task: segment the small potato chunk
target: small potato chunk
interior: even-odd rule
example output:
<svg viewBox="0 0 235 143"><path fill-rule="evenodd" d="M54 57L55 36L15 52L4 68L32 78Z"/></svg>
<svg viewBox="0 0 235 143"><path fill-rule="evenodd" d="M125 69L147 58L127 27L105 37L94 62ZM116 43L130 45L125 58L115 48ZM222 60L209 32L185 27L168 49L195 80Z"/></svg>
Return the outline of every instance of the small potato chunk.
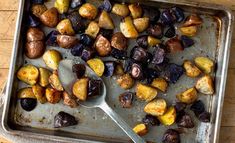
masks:
<svg viewBox="0 0 235 143"><path fill-rule="evenodd" d="M74 108L78 106L78 105L74 97L70 95L65 91L63 93L63 101L65 102L62 102L66 105L71 106L69 107Z"/></svg>
<svg viewBox="0 0 235 143"><path fill-rule="evenodd" d="M31 87L28 87L20 89L17 93L17 97L20 99L23 98L31 98L36 99L36 96L35 96Z"/></svg>
<svg viewBox="0 0 235 143"><path fill-rule="evenodd" d="M32 27L28 29L27 32L27 42L31 42L40 41L44 40L45 36L44 32L39 28L34 28Z"/></svg>
<svg viewBox="0 0 235 143"><path fill-rule="evenodd" d="M143 32L144 31L148 28L149 24L149 18L145 17L141 18L137 18L136 20L135 18L133 22L136 29L139 33Z"/></svg>
<svg viewBox="0 0 235 143"><path fill-rule="evenodd" d="M38 84L32 86L32 90L38 101L42 104L46 103L47 101L46 97L45 96L45 89Z"/></svg>
<svg viewBox="0 0 235 143"><path fill-rule="evenodd" d="M156 78L156 80L155 78L151 84L151 86L152 86L162 91L162 92L166 92L168 85L167 81L165 79L161 78Z"/></svg>
<svg viewBox="0 0 235 143"><path fill-rule="evenodd" d="M197 98L198 98L196 89L194 87L189 89L188 89L185 91L177 95L176 96L178 100L182 102L187 104L191 104L197 100Z"/></svg>
<svg viewBox="0 0 235 143"><path fill-rule="evenodd" d="M143 123L136 125L133 129L133 131L137 134L141 136L146 135L148 131L147 128L148 127L144 124Z"/></svg>
<svg viewBox="0 0 235 143"><path fill-rule="evenodd" d="M144 107L144 111L148 114L150 114L154 116L160 116L164 114L166 112L167 108L167 104L165 100L163 99L156 99L150 102Z"/></svg>
<svg viewBox="0 0 235 143"><path fill-rule="evenodd" d="M97 8L93 5L89 3L86 3L82 5L79 10L79 14L83 17L87 19L92 20L96 18L98 12Z"/></svg>
<svg viewBox="0 0 235 143"><path fill-rule="evenodd" d="M45 86L49 85L49 78L52 73L47 69L43 68L39 68L39 85L43 86L41 87L47 87Z"/></svg>
<svg viewBox="0 0 235 143"><path fill-rule="evenodd" d="M186 62L185 60L183 66L186 72L186 75L193 78L194 77L196 77L200 75L201 73L200 69L199 69L190 61L186 60Z"/></svg>
<svg viewBox="0 0 235 143"><path fill-rule="evenodd" d="M111 45L108 39L101 35L98 35L98 37L96 39L94 46L96 50L100 57L101 56L106 56L110 54L111 50L112 50Z"/></svg>
<svg viewBox="0 0 235 143"><path fill-rule="evenodd" d="M86 30L85 29L85 34L86 34L90 36L95 39L96 38L98 33L99 33L100 29L99 25L94 21L90 22Z"/></svg>
<svg viewBox="0 0 235 143"><path fill-rule="evenodd" d="M106 29L114 29L115 27L113 23L113 20L112 19L106 11L102 11L102 13L100 15L98 23L99 27Z"/></svg>
<svg viewBox="0 0 235 143"><path fill-rule="evenodd" d="M157 89L154 88L140 83L138 83L136 87L136 95L139 99L144 100L147 102L148 102L154 99L157 95Z"/></svg>
<svg viewBox="0 0 235 143"><path fill-rule="evenodd" d="M175 122L176 118L176 111L174 107L172 106L168 108L164 115L160 116L158 116L159 121L164 125L168 126L171 125Z"/></svg>
<svg viewBox="0 0 235 143"><path fill-rule="evenodd" d="M67 49L71 48L78 43L78 39L74 36L62 35L58 35L57 38L57 42L60 47Z"/></svg>
<svg viewBox="0 0 235 143"><path fill-rule="evenodd" d="M161 43L162 42L158 39L152 36L148 36L147 38L148 46L151 47L155 46L156 45Z"/></svg>
<svg viewBox="0 0 235 143"><path fill-rule="evenodd" d="M124 17L128 16L130 12L128 8L125 4L114 4L112 9L112 13L116 14L117 15Z"/></svg>
<svg viewBox="0 0 235 143"><path fill-rule="evenodd" d="M48 10L43 13L40 17L41 22L46 26L53 28L56 27L57 23L58 25L59 20L59 16L58 12L56 8L52 8Z"/></svg>
<svg viewBox="0 0 235 143"><path fill-rule="evenodd" d="M62 85L59 79L57 71L54 71L52 75L50 75L49 80L50 85L55 89L59 91L63 91L64 90Z"/></svg>
<svg viewBox="0 0 235 143"><path fill-rule="evenodd" d="M195 88L196 87L197 90L202 93L208 95L212 95L214 92L214 86L213 81L211 76L207 75L206 75L202 77L197 81Z"/></svg>
<svg viewBox="0 0 235 143"><path fill-rule="evenodd" d="M61 92L56 90L52 88L46 88L45 94L46 98L49 103L54 104L58 103L61 99Z"/></svg>
<svg viewBox="0 0 235 143"><path fill-rule="evenodd" d="M120 50L126 50L128 42L128 41L124 35L120 32L118 32L114 34L113 35L111 39L111 45L112 47L117 49Z"/></svg>
<svg viewBox="0 0 235 143"><path fill-rule="evenodd" d="M84 101L87 99L88 91L88 83L89 79L87 78L80 78L82 79L78 79L74 84L72 88L72 91L73 93L79 100Z"/></svg>
<svg viewBox="0 0 235 143"><path fill-rule="evenodd" d="M35 41L33 42L27 42L26 45L25 50L25 54L28 58L32 59L36 59L40 57L44 54L46 48L44 42L42 41Z"/></svg>
<svg viewBox="0 0 235 143"><path fill-rule="evenodd" d="M65 19L61 21L60 21L57 26L56 28L60 34L65 35L73 36L75 33L74 29L73 29L71 21L69 19Z"/></svg>
<svg viewBox="0 0 235 143"><path fill-rule="evenodd" d="M187 27L181 27L180 30L182 34L188 36L192 37L196 35L197 31L197 27L195 26L191 26Z"/></svg>
<svg viewBox="0 0 235 143"><path fill-rule="evenodd" d="M136 30L131 17L127 17L123 19L120 23L120 29L123 34L126 38L137 38L138 36L138 34L137 30Z"/></svg>
<svg viewBox="0 0 235 143"><path fill-rule="evenodd" d="M118 85L122 88L125 89L129 89L133 87L134 85L134 81L131 76L130 74L125 74L121 76L117 79L117 81Z"/></svg>
<svg viewBox="0 0 235 143"><path fill-rule="evenodd" d="M196 57L194 60L195 63L197 67L203 71L204 73L209 74L213 71L214 66L214 62L210 59L206 57Z"/></svg>
<svg viewBox="0 0 235 143"><path fill-rule="evenodd" d="M119 75L120 76L125 74L124 70L121 64L118 64L115 69L115 75Z"/></svg>
<svg viewBox="0 0 235 143"><path fill-rule="evenodd" d="M130 4L128 7L131 13L132 18L134 19L142 17L143 11L140 5L138 4Z"/></svg>
<svg viewBox="0 0 235 143"><path fill-rule="evenodd" d="M91 59L87 61L87 63L90 67L97 75L101 77L103 75L105 68L104 64L102 60L97 58L93 58L95 59Z"/></svg>
<svg viewBox="0 0 235 143"><path fill-rule="evenodd" d="M22 81L30 85L33 85L37 83L39 75L39 71L38 71L37 67L36 67L32 65L27 65L22 67L18 70L17 74L17 78Z"/></svg>
<svg viewBox="0 0 235 143"><path fill-rule="evenodd" d="M40 17L47 9L48 8L44 5L36 4L37 5L33 5L31 9L32 12L36 17Z"/></svg>
<svg viewBox="0 0 235 143"><path fill-rule="evenodd" d="M68 11L70 4L70 0L56 0L54 4L55 8L57 8L58 12L61 14L66 13Z"/></svg>
<svg viewBox="0 0 235 143"><path fill-rule="evenodd" d="M56 50L49 50L45 52L43 56L43 59L46 65L50 68L54 70L57 70L60 60L62 60L62 57L60 53Z"/></svg>
<svg viewBox="0 0 235 143"><path fill-rule="evenodd" d="M183 23L183 26L196 26L201 25L203 21L202 20L198 15L194 14L191 15L186 18L184 25Z"/></svg>

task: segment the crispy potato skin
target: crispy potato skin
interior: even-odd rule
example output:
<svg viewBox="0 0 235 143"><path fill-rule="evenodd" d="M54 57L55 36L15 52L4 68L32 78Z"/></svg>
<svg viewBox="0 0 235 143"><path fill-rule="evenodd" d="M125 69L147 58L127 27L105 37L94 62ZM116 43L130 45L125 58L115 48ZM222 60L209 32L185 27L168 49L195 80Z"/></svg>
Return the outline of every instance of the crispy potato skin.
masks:
<svg viewBox="0 0 235 143"><path fill-rule="evenodd" d="M102 11L102 13L100 15L98 23L99 27L106 29L114 29L115 27L112 19L106 11Z"/></svg>
<svg viewBox="0 0 235 143"><path fill-rule="evenodd" d="M44 5L36 4L37 5L33 5L31 9L32 12L36 17L40 17L47 9L48 8Z"/></svg>
<svg viewBox="0 0 235 143"><path fill-rule="evenodd" d="M131 13L131 17L132 15L133 19L140 18L142 16L143 12L143 11L140 5L138 4L130 4L128 7Z"/></svg>
<svg viewBox="0 0 235 143"><path fill-rule="evenodd" d="M56 28L59 32L59 33L63 35L67 35L71 36L75 35L75 31L73 29L71 21L69 19L65 19L63 20L58 23L58 24Z"/></svg>
<svg viewBox="0 0 235 143"><path fill-rule="evenodd" d="M139 124L134 127L133 130L135 133L141 136L146 135L148 131L147 128L147 126L146 125L142 123L143 124Z"/></svg>
<svg viewBox="0 0 235 143"><path fill-rule="evenodd" d="M83 17L87 19L92 20L96 18L98 12L97 8L93 5L89 3L86 3L82 5L79 10L79 14Z"/></svg>
<svg viewBox="0 0 235 143"><path fill-rule="evenodd" d="M60 53L56 50L50 50L46 51L43 55L43 59L46 65L50 68L54 70L57 70L60 60L62 60L62 57Z"/></svg>
<svg viewBox="0 0 235 143"><path fill-rule="evenodd" d="M134 25L131 17L130 16L125 18L121 21L120 25L120 29L123 35L127 38L136 38L138 37L138 33Z"/></svg>
<svg viewBox="0 0 235 143"><path fill-rule="evenodd" d="M57 23L58 25L59 20L59 16L58 12L56 8L52 8L48 10L43 13L40 17L41 22L46 26L53 28L56 27Z"/></svg>
<svg viewBox="0 0 235 143"><path fill-rule="evenodd" d="M116 14L117 15L124 17L128 16L130 12L128 8L125 4L114 4L112 9L112 13Z"/></svg>
<svg viewBox="0 0 235 143"><path fill-rule="evenodd" d="M154 116L158 116L162 115L166 112L167 108L167 104L165 100L163 99L156 99L150 102L144 107L144 111L148 114L150 114Z"/></svg>
<svg viewBox="0 0 235 143"><path fill-rule="evenodd" d="M134 86L134 82L135 82L132 78L130 74L125 74L121 76L117 79L117 80L118 85L122 88L125 89L129 89L133 87Z"/></svg>
<svg viewBox="0 0 235 143"><path fill-rule="evenodd" d="M90 67L97 75L101 77L103 75L105 68L104 64L102 60L97 58L93 58L95 59L91 59L87 61L87 63Z"/></svg>
<svg viewBox="0 0 235 143"><path fill-rule="evenodd" d="M193 87L191 88L190 88L185 91L181 93L176 96L178 100L182 102L187 104L191 104L196 101L198 97L197 94L197 90Z"/></svg>
<svg viewBox="0 0 235 143"><path fill-rule="evenodd" d="M149 18L145 17L141 18L134 19L133 23L136 29L139 33L143 32L148 28L149 24Z"/></svg>
<svg viewBox="0 0 235 143"><path fill-rule="evenodd" d="M199 76L201 73L200 69L196 67L193 63L187 60L185 61L184 62L183 66L186 72L186 75L193 78Z"/></svg>
<svg viewBox="0 0 235 143"><path fill-rule="evenodd" d="M43 104L47 102L47 100L45 96L45 89L38 84L32 86L32 90L35 96L40 103Z"/></svg>
<svg viewBox="0 0 235 143"><path fill-rule="evenodd" d="M78 79L74 84L72 88L72 91L73 93L79 100L84 101L87 99L88 91L88 83L89 79L87 78L80 78L82 79Z"/></svg>
<svg viewBox="0 0 235 143"><path fill-rule="evenodd" d="M52 73L47 69L43 68L39 68L39 85L43 86L41 87L47 87L45 86L49 85L49 78Z"/></svg>
<svg viewBox="0 0 235 143"><path fill-rule="evenodd" d="M172 106L168 108L164 115L160 116L158 116L159 121L164 125L168 126L171 125L175 122L176 118L176 111L174 107Z"/></svg>
<svg viewBox="0 0 235 143"><path fill-rule="evenodd" d="M93 21L91 22L90 22L86 30L85 29L85 34L89 35L90 36L94 39L96 38L100 30L100 28L98 24L94 21Z"/></svg>
<svg viewBox="0 0 235 143"><path fill-rule="evenodd" d="M33 85L37 83L39 75L39 71L38 71L37 67L36 67L32 65L27 65L22 67L18 70L17 74L17 78L22 81L30 85Z"/></svg>
<svg viewBox="0 0 235 143"><path fill-rule="evenodd" d="M214 62L210 59L206 57L196 57L194 60L195 63L197 67L203 71L204 73L209 74L213 71L214 66Z"/></svg>
<svg viewBox="0 0 235 143"><path fill-rule="evenodd" d="M210 75L205 75L199 79L198 80L195 87L196 87L197 90L201 93L208 95L212 95L214 92L214 86L212 78Z"/></svg>
<svg viewBox="0 0 235 143"><path fill-rule="evenodd" d="M52 75L50 75L49 80L50 85L55 89L58 91L63 91L64 90L62 85L59 79L57 71L54 71Z"/></svg>
<svg viewBox="0 0 235 143"><path fill-rule="evenodd" d="M136 87L136 94L137 98L141 99L142 100L146 100L144 101L148 102L152 100L156 97L158 92L157 93L157 89L154 88L140 83L138 83Z"/></svg>
<svg viewBox="0 0 235 143"><path fill-rule="evenodd" d="M31 87L28 87L20 89L17 93L17 97L20 99L23 98L31 98L36 99L36 96L35 96Z"/></svg>
<svg viewBox="0 0 235 143"><path fill-rule="evenodd" d="M161 78L156 78L156 80L155 78L151 84L151 86L152 86L162 91L162 92L166 92L168 85L167 81L165 79Z"/></svg>
<svg viewBox="0 0 235 143"><path fill-rule="evenodd" d="M56 90L52 88L46 88L45 94L46 98L49 103L54 104L58 103L61 99L61 95L62 93L61 92Z"/></svg>

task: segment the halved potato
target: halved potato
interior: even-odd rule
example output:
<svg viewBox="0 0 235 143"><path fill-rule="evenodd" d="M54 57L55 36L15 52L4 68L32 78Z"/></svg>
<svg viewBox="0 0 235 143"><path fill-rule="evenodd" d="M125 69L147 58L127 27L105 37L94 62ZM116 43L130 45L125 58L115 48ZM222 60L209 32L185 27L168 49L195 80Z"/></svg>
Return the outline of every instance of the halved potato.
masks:
<svg viewBox="0 0 235 143"><path fill-rule="evenodd" d="M47 100L45 96L45 89L38 84L32 86L32 90L35 96L39 102L43 104L47 102Z"/></svg>
<svg viewBox="0 0 235 143"><path fill-rule="evenodd" d="M43 59L46 65L50 68L54 70L57 70L59 63L62 59L62 57L60 53L56 50L49 50L45 52L43 56Z"/></svg>
<svg viewBox="0 0 235 143"><path fill-rule="evenodd" d="M61 21L60 21L56 27L56 28L60 34L64 35L68 35L71 36L75 35L75 32L72 26L72 24L70 20L69 19L65 19Z"/></svg>
<svg viewBox="0 0 235 143"><path fill-rule="evenodd" d="M203 71L204 73L209 74L213 71L214 66L214 62L210 59L206 57L196 57L194 60L195 63L197 67Z"/></svg>
<svg viewBox="0 0 235 143"><path fill-rule="evenodd" d="M59 79L57 71L54 71L52 75L50 75L49 80L50 85L55 89L59 91L63 91L64 90L62 85Z"/></svg>
<svg viewBox="0 0 235 143"><path fill-rule="evenodd" d="M152 36L148 36L147 38L148 46L151 47L152 47L156 45L161 43L161 40L158 39Z"/></svg>
<svg viewBox="0 0 235 143"><path fill-rule="evenodd" d="M144 111L148 114L150 114L154 116L158 116L162 115L166 112L167 108L167 104L165 100L163 99L156 99L150 102L144 107Z"/></svg>
<svg viewBox="0 0 235 143"><path fill-rule="evenodd" d="M36 67L32 65L26 65L22 67L18 70L17 74L17 78L22 81L30 85L33 85L37 83L39 75L39 71L38 71L37 67Z"/></svg>
<svg viewBox="0 0 235 143"><path fill-rule="evenodd" d="M82 79L78 79L74 84L72 88L72 91L73 93L79 100L84 101L87 99L88 91L88 83L89 79L87 78L80 78Z"/></svg>
<svg viewBox="0 0 235 143"><path fill-rule="evenodd" d="M201 73L200 69L197 68L199 67L197 67L191 62L187 60L185 61L184 62L183 66L186 72L186 75L193 78L194 77L196 77L200 75Z"/></svg>
<svg viewBox="0 0 235 143"><path fill-rule="evenodd" d="M113 23L113 20L112 19L106 11L102 11L102 13L100 15L98 23L99 27L106 29L114 29L115 27Z"/></svg>
<svg viewBox="0 0 235 143"><path fill-rule="evenodd" d="M148 102L154 99L157 95L157 89L154 88L140 83L138 83L136 87L136 94L137 98L141 99L142 100L146 100L144 101Z"/></svg>
<svg viewBox="0 0 235 143"><path fill-rule="evenodd" d="M128 7L131 13L131 15L133 18L134 19L142 17L143 11L140 5L138 4L130 4Z"/></svg>
<svg viewBox="0 0 235 143"><path fill-rule="evenodd" d="M86 3L82 5L79 9L79 14L83 17L87 19L92 20L96 18L98 12L97 8L93 5L89 3Z"/></svg>
<svg viewBox="0 0 235 143"><path fill-rule="evenodd" d="M85 29L85 34L86 34L90 36L95 39L96 38L98 33L99 33L100 29L99 25L94 21L90 22L86 30Z"/></svg>
<svg viewBox="0 0 235 143"><path fill-rule="evenodd" d="M68 11L70 4L70 0L56 0L54 4L55 8L57 8L58 12L61 14L66 13Z"/></svg>
<svg viewBox="0 0 235 143"><path fill-rule="evenodd" d="M113 5L112 12L113 13L120 16L124 17L128 16L130 12L128 8L125 4L117 4L117 3Z"/></svg>
<svg viewBox="0 0 235 143"><path fill-rule="evenodd" d="M192 37L196 35L197 31L197 26L191 26L187 27L181 27L180 30L183 36L184 35Z"/></svg>
<svg viewBox="0 0 235 143"><path fill-rule="evenodd" d="M120 22L120 29L123 34L126 38L136 38L138 37L138 33L134 25L131 17L130 16L125 18Z"/></svg>
<svg viewBox="0 0 235 143"><path fill-rule="evenodd" d="M91 59L87 61L87 63L90 67L97 75L101 77L103 75L105 68L104 64L102 60L98 58L93 58L95 59Z"/></svg>
<svg viewBox="0 0 235 143"><path fill-rule="evenodd" d="M167 81L165 79L161 78L156 78L156 80L155 78L151 84L151 86L152 86L162 91L162 92L166 92L168 85Z"/></svg>
<svg viewBox="0 0 235 143"><path fill-rule="evenodd" d="M208 95L212 95L214 92L214 86L212 78L210 75L206 75L204 76L199 79L198 80L195 87L196 87L197 90L202 93Z"/></svg>
<svg viewBox="0 0 235 143"><path fill-rule="evenodd" d="M35 96L31 87L28 87L20 89L17 93L17 97L20 99L23 98L31 98L36 99L36 96Z"/></svg>
<svg viewBox="0 0 235 143"><path fill-rule="evenodd" d="M144 18L140 18L134 19L134 21L133 22L136 29L139 33L143 32L144 31L148 28L149 24L149 18L147 17L142 17Z"/></svg>
<svg viewBox="0 0 235 143"><path fill-rule="evenodd" d="M125 75L120 75L122 76L118 77L117 82L120 87L124 89L129 89L133 87L135 82L133 78L132 78L130 74L123 74Z"/></svg>
<svg viewBox="0 0 235 143"><path fill-rule="evenodd" d="M191 104L197 100L197 98L198 98L196 89L193 87L191 88L190 88L183 92L177 95L176 96L178 100L182 102L187 104Z"/></svg>
<svg viewBox="0 0 235 143"><path fill-rule="evenodd" d="M168 108L164 115L160 116L158 116L159 121L164 125L168 125L167 126L171 125L175 122L176 118L176 111L174 107L172 106Z"/></svg>
<svg viewBox="0 0 235 143"><path fill-rule="evenodd" d="M43 68L39 68L39 85L43 86L41 87L47 87L45 86L49 85L49 77L52 73L47 69Z"/></svg>
<svg viewBox="0 0 235 143"><path fill-rule="evenodd" d="M62 102L66 105L71 106L69 107L74 108L78 106L78 105L75 99L72 95L69 95L65 90L63 93L63 101L65 102Z"/></svg>
<svg viewBox="0 0 235 143"><path fill-rule="evenodd" d="M48 102L54 104L58 103L61 99L61 95L62 93L61 92L56 90L52 88L46 88L45 95Z"/></svg>
<svg viewBox="0 0 235 143"><path fill-rule="evenodd" d="M144 124L143 123L136 125L133 129L133 131L137 134L141 136L146 135L148 131L147 128L148 127Z"/></svg>

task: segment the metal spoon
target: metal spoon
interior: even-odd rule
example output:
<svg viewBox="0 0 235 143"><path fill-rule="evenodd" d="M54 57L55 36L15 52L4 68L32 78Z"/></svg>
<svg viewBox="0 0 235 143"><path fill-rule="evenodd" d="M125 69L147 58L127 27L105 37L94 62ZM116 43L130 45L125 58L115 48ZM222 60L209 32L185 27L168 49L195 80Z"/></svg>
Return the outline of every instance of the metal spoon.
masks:
<svg viewBox="0 0 235 143"><path fill-rule="evenodd" d="M112 109L107 103L105 99L106 97L106 87L104 83L101 78L96 75L93 71L93 70L86 66L86 74L91 78L101 80L103 85L101 91L102 94L86 101L80 102L78 103L88 108L101 108L106 114L110 116L113 121L132 139L133 142L138 143L145 143L144 139L143 139L135 133L129 125L116 113ZM82 59L78 58L74 60L64 60L60 61L58 69L58 72L60 80L65 90L70 94L71 94L71 90L72 84L76 78L76 77L72 71L72 66L75 64L82 64L86 65L86 64Z"/></svg>

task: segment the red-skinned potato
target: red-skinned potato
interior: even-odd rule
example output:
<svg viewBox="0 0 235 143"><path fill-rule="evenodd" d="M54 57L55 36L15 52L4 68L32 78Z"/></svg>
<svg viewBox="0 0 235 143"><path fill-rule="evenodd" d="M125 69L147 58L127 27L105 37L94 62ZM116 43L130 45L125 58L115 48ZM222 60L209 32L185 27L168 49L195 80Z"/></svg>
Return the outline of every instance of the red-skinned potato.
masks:
<svg viewBox="0 0 235 143"><path fill-rule="evenodd" d="M26 45L25 50L25 54L28 58L33 59L34 59L38 58L42 56L45 50L45 46L43 41L35 41L33 42L27 42Z"/></svg>
<svg viewBox="0 0 235 143"><path fill-rule="evenodd" d="M41 22L46 26L53 28L54 27L58 24L59 20L59 16L58 12L56 8L52 8L48 10L43 13L40 17Z"/></svg>
<svg viewBox="0 0 235 143"><path fill-rule="evenodd" d="M109 41L108 40L108 39L101 35L98 35L98 37L96 39L94 46L96 50L100 57L101 56L105 56L109 55L112 49Z"/></svg>
<svg viewBox="0 0 235 143"><path fill-rule="evenodd" d="M70 96L65 90L62 95L63 95L63 101L65 102L62 102L66 105L71 106L69 107L74 108L78 106L77 101L76 103L75 96L74 98L71 94Z"/></svg>
<svg viewBox="0 0 235 143"><path fill-rule="evenodd" d="M78 43L78 39L77 38L73 36L63 35L58 35L57 38L57 42L60 47L67 49L71 48Z"/></svg>
<svg viewBox="0 0 235 143"><path fill-rule="evenodd" d="M45 36L44 32L40 29L39 28L35 28L31 27L33 28L29 28L27 32L27 42L40 41L44 40Z"/></svg>

